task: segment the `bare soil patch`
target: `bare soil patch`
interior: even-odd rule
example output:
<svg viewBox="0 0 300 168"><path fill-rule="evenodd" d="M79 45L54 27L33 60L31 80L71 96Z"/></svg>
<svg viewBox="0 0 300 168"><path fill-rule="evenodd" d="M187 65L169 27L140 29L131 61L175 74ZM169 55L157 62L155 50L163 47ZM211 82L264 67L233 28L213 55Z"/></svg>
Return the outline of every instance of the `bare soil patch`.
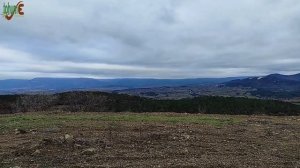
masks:
<svg viewBox="0 0 300 168"><path fill-rule="evenodd" d="M29 114L7 115L0 116L0 167L6 168L17 166L23 168L42 167L116 167L199 167L226 167L230 168L239 167L300 167L300 117L244 116L200 115L164 113L145 114L87 113L62 114L58 113L45 114L30 113ZM27 131L16 134L15 129L21 129Z"/></svg>

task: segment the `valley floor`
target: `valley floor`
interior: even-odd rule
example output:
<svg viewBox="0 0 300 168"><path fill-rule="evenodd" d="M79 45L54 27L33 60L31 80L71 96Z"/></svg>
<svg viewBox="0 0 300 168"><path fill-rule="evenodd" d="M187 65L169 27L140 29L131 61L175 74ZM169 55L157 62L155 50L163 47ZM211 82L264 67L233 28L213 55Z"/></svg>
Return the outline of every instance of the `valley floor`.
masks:
<svg viewBox="0 0 300 168"><path fill-rule="evenodd" d="M28 114L0 115L0 168L19 167L23 168L46 167L137 167L226 167L230 168L239 167L289 167L293 168L300 167L300 117L245 116L236 116L216 115L160 113L143 114L123 113L26 113Z"/></svg>

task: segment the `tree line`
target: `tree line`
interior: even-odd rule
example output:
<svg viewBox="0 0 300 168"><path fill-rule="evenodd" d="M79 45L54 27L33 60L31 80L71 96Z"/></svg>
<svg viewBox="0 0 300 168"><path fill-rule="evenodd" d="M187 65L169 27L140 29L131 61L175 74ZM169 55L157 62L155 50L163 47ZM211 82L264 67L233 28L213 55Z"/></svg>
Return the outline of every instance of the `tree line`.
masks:
<svg viewBox="0 0 300 168"><path fill-rule="evenodd" d="M20 95L0 96L0 113L37 112L50 111L73 112L166 112L189 113L218 114L243 115L251 115L255 114L262 115L300 115L300 106L295 105L290 103L273 100L267 100L243 98L227 97L221 97L203 96L194 98L175 100L159 100L121 94L97 92L65 92L67 93L51 94L27 95Z"/></svg>

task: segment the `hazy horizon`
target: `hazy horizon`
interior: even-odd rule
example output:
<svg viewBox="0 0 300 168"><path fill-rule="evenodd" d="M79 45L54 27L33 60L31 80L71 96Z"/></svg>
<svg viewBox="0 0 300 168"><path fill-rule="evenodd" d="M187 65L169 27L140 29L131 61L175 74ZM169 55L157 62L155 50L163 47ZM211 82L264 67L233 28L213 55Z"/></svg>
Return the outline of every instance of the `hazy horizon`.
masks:
<svg viewBox="0 0 300 168"><path fill-rule="evenodd" d="M43 79L87 79L104 80L110 80L127 79L143 79L148 80L146 79L155 80L177 80L194 79L220 79L225 78L223 79L230 78L245 78L258 77L262 77L275 74L284 75L296 75L300 74L300 73L292 74L288 74L274 73L272 74L261 75L243 76L238 76L212 77L201 77L183 78L158 78L140 77L127 77L121 78L123 77L108 78L110 77L105 78L89 77L42 77L24 78L14 78L0 79L1 80L26 80Z"/></svg>

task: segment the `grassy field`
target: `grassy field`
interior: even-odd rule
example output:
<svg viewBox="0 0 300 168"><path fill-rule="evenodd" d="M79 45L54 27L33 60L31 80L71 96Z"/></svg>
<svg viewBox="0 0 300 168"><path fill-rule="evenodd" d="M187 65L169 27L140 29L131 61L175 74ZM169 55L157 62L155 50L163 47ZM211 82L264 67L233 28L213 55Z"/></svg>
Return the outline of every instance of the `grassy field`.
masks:
<svg viewBox="0 0 300 168"><path fill-rule="evenodd" d="M183 167L283 167L300 167L300 117L248 116L216 115L161 113L59 113L28 113L26 114L0 115L0 167L7 168L18 166L24 168L38 167L42 168L63 167ZM23 133L17 132L23 129Z"/></svg>
<svg viewBox="0 0 300 168"><path fill-rule="evenodd" d="M209 116L195 115L172 115L162 114L158 115L148 114L139 114L127 113L123 114L109 113L100 114L90 113L71 113L67 114L35 113L27 113L29 114L7 115L0 115L0 131L4 132L13 130L17 128L24 129L36 129L47 128L55 126L63 127L71 125L75 123L82 125L87 124L104 121L115 122L157 122L161 123L186 124L206 124L218 127L221 127L225 125L237 123L240 121L231 117L224 118L224 117L221 118Z"/></svg>

